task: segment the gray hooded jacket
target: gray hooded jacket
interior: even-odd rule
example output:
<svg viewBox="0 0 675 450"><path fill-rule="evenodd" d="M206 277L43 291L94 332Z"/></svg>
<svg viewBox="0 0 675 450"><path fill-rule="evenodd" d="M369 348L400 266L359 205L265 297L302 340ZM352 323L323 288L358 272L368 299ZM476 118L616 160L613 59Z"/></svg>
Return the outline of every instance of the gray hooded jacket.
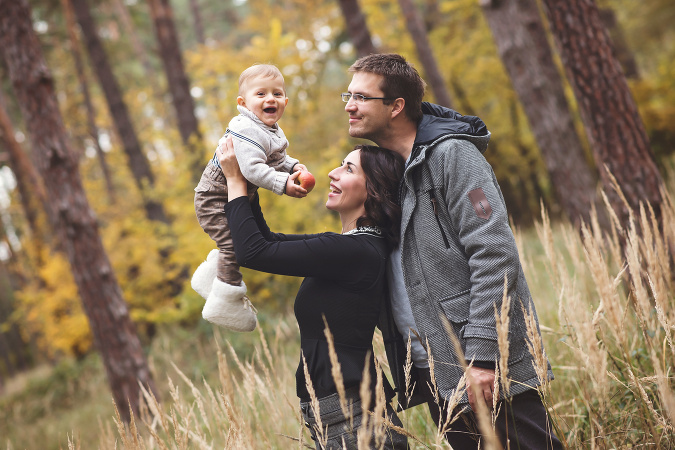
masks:
<svg viewBox="0 0 675 450"><path fill-rule="evenodd" d="M442 397L449 398L464 373L444 324L448 322L461 344L466 360L489 366L499 360L495 313L501 308L506 276L509 296L511 300L509 337L508 375L513 381L508 396L515 395L540 384L528 349L526 328L523 308L537 316L522 268L503 197L492 168L482 154L487 149L490 134L483 122L475 117L461 115L452 110L435 105L423 103L424 116L419 125L412 153L401 184L400 197L402 208L401 259L406 289L420 336L433 359L437 384ZM401 392L400 361L391 361L392 350L388 348L395 383ZM386 343L396 342L384 329ZM554 377L547 363L547 377Z"/></svg>

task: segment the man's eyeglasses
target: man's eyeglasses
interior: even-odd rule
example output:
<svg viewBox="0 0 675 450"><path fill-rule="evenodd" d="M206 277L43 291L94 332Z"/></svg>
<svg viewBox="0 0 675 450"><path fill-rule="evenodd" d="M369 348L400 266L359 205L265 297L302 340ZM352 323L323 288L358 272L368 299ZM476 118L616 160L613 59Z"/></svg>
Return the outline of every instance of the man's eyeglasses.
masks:
<svg viewBox="0 0 675 450"><path fill-rule="evenodd" d="M367 100L377 99L382 100L394 100L394 97L367 97L361 94L343 93L342 92L341 97L343 102L348 103L352 99L358 104L363 103Z"/></svg>

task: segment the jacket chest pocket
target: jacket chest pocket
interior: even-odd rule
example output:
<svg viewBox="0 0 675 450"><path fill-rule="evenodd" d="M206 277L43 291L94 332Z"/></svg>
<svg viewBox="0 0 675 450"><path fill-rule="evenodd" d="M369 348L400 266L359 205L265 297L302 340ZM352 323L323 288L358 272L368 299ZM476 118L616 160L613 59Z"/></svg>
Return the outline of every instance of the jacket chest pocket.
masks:
<svg viewBox="0 0 675 450"><path fill-rule="evenodd" d="M439 213L440 208L443 208L443 204L442 199L438 200L435 191L432 189L428 191L428 200L431 204L432 209L435 220L439 230L446 249L450 247L450 243L448 239L447 235L443 227L441 217Z"/></svg>

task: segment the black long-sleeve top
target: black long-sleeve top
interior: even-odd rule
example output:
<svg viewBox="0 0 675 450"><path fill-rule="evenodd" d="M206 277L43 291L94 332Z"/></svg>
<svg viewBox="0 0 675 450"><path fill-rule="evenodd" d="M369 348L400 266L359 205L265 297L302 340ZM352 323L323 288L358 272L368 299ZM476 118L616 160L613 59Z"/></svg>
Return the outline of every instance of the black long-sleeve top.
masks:
<svg viewBox="0 0 675 450"><path fill-rule="evenodd" d="M325 233L310 235L289 235L271 232L265 221L256 195L250 203L247 197L240 197L226 204L225 211L232 234L237 261L241 266L264 272L292 276L305 277L296 296L294 310L301 336L301 350L306 360L310 377L318 399L337 392L331 372L327 341L324 332L324 316L331 331L346 388L359 385L362 379L365 361L368 356L373 384L375 376L372 348L373 335L385 293L385 267L389 250L385 239L374 231L358 231L348 234ZM303 401L309 401L301 357L296 376L297 396Z"/></svg>

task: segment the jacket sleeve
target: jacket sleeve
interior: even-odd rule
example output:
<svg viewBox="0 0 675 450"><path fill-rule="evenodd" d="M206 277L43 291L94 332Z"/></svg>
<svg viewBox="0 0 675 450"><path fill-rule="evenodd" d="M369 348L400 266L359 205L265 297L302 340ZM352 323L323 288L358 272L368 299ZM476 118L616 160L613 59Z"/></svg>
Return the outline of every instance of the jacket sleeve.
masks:
<svg viewBox="0 0 675 450"><path fill-rule="evenodd" d="M234 151L240 166L242 173L247 180L253 184L271 191L281 196L284 193L286 184L289 177L289 172L277 171L267 164L269 148L269 143L267 138L262 130L254 124L246 122L240 123L235 123L233 119L228 127L229 133L233 138Z"/></svg>
<svg viewBox="0 0 675 450"><path fill-rule="evenodd" d="M463 337L466 343L465 355L467 360L494 362L499 357L495 313L495 307L500 310L503 298L505 276L508 283L508 294L514 293L520 270L520 262L516 244L509 222L505 204L491 166L472 143L462 140L453 140L448 144L455 147L446 152L440 152L444 169L445 200L452 228L467 259L469 265L471 290L468 322L464 328ZM512 310L519 307L516 299L512 298Z"/></svg>

